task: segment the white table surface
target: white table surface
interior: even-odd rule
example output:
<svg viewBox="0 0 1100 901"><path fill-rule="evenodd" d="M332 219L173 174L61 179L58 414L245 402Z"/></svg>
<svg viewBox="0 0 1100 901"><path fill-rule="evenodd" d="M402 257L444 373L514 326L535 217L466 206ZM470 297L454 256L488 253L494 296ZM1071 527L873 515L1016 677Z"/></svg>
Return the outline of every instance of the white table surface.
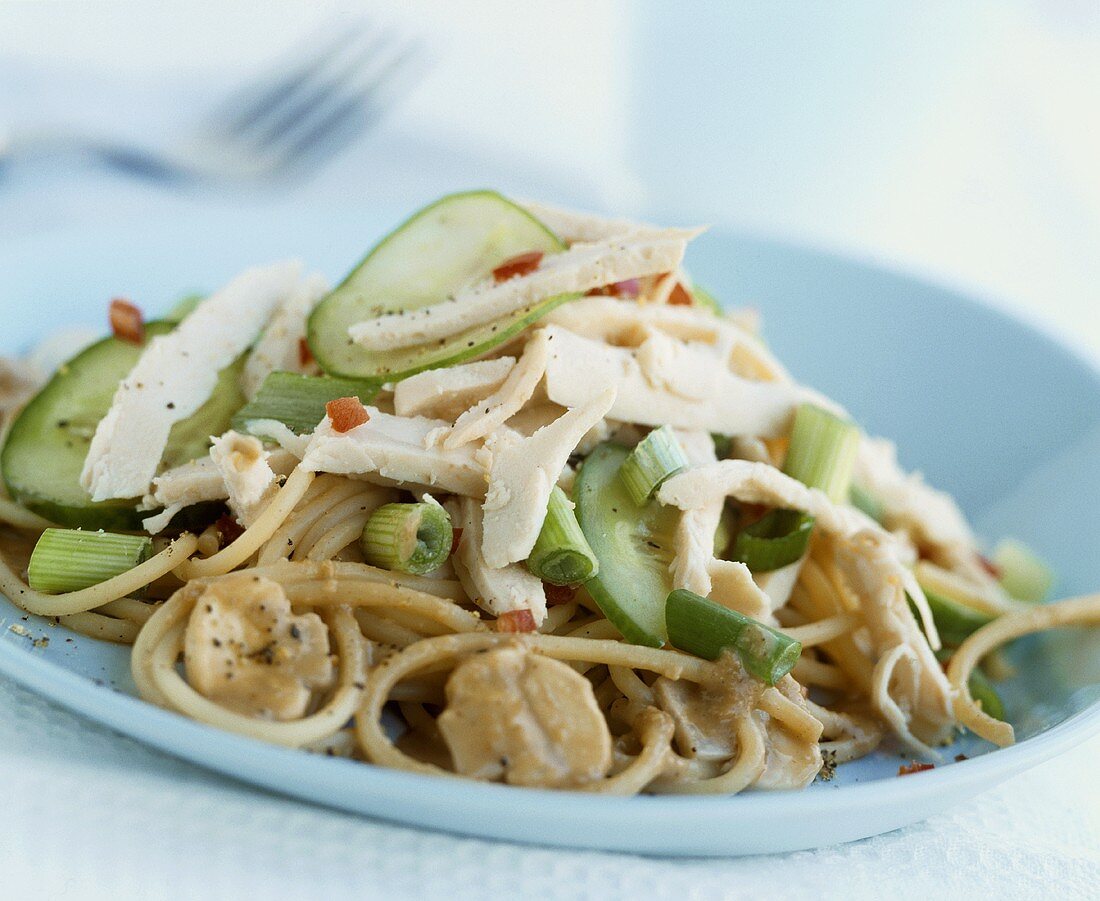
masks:
<svg viewBox="0 0 1100 901"><path fill-rule="evenodd" d="M222 898L391 897L770 897L1031 897L1094 898L1100 890L1100 738L1016 778L965 805L899 832L832 849L742 860L658 860L600 853L541 850L423 832L321 809L248 788L150 750L50 705L10 683L0 682L0 764L6 779L0 807L0 897ZM631 174L622 172L619 143L607 134L560 166L543 153L518 166L514 154L493 155L485 141L453 139L442 153L439 139L426 139L424 117L405 118L387 126L309 185L280 196L179 197L102 174L26 172L0 186L0 240L51 229L149 219L218 204L244 205L257 211L344 199L350 183L370 201L416 202L457 186L485 184L572 201L627 205L643 202ZM895 260L1005 294L1013 306L1040 313L1049 307L1034 273L1007 286L1002 278L981 279L981 242L964 264L927 238L914 255L905 254L907 225L891 233L880 218L851 216L831 230L760 211L760 226L798 232L820 242ZM0 92L0 119L69 106L91 122L118 115L120 83L133 90L133 72L93 74L69 83L58 107L58 76L39 71L35 62L0 61L0 84L19 88ZM139 116L119 120L129 128L164 128L165 110L194 99L194 91L157 82L140 90ZM1077 287L1071 302L1052 311L1060 326L1100 352L1100 329L1087 288ZM594 106L572 122L575 135L600 114ZM616 4L596 3L605 25L620 13ZM0 51L11 50L12 29L0 27ZM63 51L83 66L75 40L70 35ZM610 87L599 102L612 109L620 99ZM658 190L650 201L670 205Z"/></svg>

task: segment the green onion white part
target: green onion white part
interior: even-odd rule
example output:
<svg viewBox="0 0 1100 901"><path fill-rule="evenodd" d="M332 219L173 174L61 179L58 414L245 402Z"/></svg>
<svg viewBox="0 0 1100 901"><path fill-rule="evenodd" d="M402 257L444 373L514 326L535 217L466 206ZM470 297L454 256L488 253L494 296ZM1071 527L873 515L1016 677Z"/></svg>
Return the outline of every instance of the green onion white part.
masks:
<svg viewBox="0 0 1100 901"><path fill-rule="evenodd" d="M527 567L535 575L544 581L557 585L575 585L586 581L598 573L599 563L577 521L572 504L560 487L555 486L551 493L545 518L538 538L527 560Z"/></svg>
<svg viewBox="0 0 1100 901"><path fill-rule="evenodd" d="M452 524L446 511L437 503L421 502L417 503L392 503L381 506L372 514L364 527L360 541L360 546L367 563L385 569L420 575L429 573L440 567L449 556L453 538Z"/></svg>
<svg viewBox="0 0 1100 901"><path fill-rule="evenodd" d="M842 502L848 499L853 469L859 444L859 430L854 424L812 404L802 404L797 409L791 434L788 452L783 471L810 487L822 490L835 502Z"/></svg>
<svg viewBox="0 0 1100 901"><path fill-rule="evenodd" d="M1040 558L1023 543L1012 539L1006 539L999 543L993 554L993 562L1000 570L1000 583L1007 593L1016 599L1027 602L1042 602L1052 588L1054 577L1052 572Z"/></svg>
<svg viewBox="0 0 1100 901"><path fill-rule="evenodd" d="M619 474L634 501L640 505L648 500L665 480L684 469L689 462L671 428L666 425L652 431L638 443L624 462Z"/></svg>
<svg viewBox="0 0 1100 901"><path fill-rule="evenodd" d="M32 589L46 593L61 593L80 590L100 583L128 571L147 559L151 551L152 542L149 537L102 532L49 528L42 533L31 555L28 572L28 581Z"/></svg>

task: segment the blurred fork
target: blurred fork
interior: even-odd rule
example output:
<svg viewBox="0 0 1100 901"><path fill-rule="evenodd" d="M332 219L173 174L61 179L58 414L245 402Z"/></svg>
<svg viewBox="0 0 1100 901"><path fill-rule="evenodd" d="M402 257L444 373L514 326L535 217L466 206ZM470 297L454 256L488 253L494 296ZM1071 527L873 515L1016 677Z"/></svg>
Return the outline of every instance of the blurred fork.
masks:
<svg viewBox="0 0 1100 901"><path fill-rule="evenodd" d="M375 123L412 84L420 70L421 44L387 32L372 34L365 24L357 23L340 31L299 60L282 62L226 98L198 127L168 148L154 149L65 131L38 131L0 136L0 176L9 164L49 157L76 158L148 180L193 185L234 181L257 182L285 178L330 158Z"/></svg>

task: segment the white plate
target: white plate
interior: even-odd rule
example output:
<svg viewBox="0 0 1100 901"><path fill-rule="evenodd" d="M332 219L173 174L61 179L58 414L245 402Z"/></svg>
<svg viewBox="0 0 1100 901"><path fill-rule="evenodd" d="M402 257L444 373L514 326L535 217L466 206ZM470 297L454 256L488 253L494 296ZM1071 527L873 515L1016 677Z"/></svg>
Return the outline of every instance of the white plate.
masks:
<svg viewBox="0 0 1100 901"><path fill-rule="evenodd" d="M0 600L0 672L84 715L180 757L275 791L371 816L492 838L667 855L727 855L794 850L862 838L922 819L1100 732L1100 632L1076 631L1020 642L1013 652L1024 667L1002 691L1021 743L999 751L971 737L948 751L937 769L898 779L897 768L906 758L888 750L840 767L834 780L798 793L749 792L735 797L643 797L623 799L538 791L424 777L273 747L205 727L134 699L127 650L69 633ZM1093 551L1100 528L1100 479L1093 462L1100 452L1100 378L1091 367L1042 334L944 289L805 249L722 232L703 237L688 259L697 278L730 303L750 302L763 310L768 338L796 375L841 400L869 430L898 439L905 463L923 468L936 483L954 492L986 534L1012 533L1032 543L1055 564L1068 593L1100 587L1100 563ZM139 231L57 234L0 249L6 343L14 351L58 324L102 322L106 300L127 295L150 311L167 308L183 292L216 285L241 267L287 256L300 256L336 279L402 214L343 212L262 223L245 215L160 224ZM48 647L34 647L34 638L49 637Z"/></svg>

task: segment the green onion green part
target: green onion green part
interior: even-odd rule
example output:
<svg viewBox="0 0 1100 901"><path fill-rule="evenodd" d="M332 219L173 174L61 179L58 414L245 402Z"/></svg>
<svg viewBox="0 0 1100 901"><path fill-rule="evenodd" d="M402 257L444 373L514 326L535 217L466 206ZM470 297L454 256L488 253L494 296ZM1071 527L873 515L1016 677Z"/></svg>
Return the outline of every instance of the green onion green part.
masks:
<svg viewBox="0 0 1100 901"><path fill-rule="evenodd" d="M802 647L799 642L760 622L684 589L676 589L668 596L665 613L670 643L682 650L710 660L716 660L724 650L729 649L735 653L746 670L754 677L772 686L792 669L800 656Z"/></svg>
<svg viewBox="0 0 1100 901"><path fill-rule="evenodd" d="M849 491L849 500L850 504L863 512L882 525L885 515L884 505L875 495L853 483Z"/></svg>
<svg viewBox="0 0 1100 901"><path fill-rule="evenodd" d="M732 559L745 563L752 572L766 572L782 568L799 560L805 552L814 526L814 518L800 511L790 510L773 510L758 521L740 530L734 545Z"/></svg>
<svg viewBox="0 0 1100 901"><path fill-rule="evenodd" d="M852 474L860 436L857 426L820 407L807 403L799 406L795 416L784 472L810 487L822 490L834 501L839 503L848 499Z"/></svg>
<svg viewBox="0 0 1100 901"><path fill-rule="evenodd" d="M968 688L973 699L981 704L983 712L998 720L1005 721L1005 712L1002 700L988 677L979 669L973 669L968 682Z"/></svg>
<svg viewBox="0 0 1100 901"><path fill-rule="evenodd" d="M148 558L152 544L150 537L102 532L49 528L42 533L32 553L29 564L28 580L32 589L46 593L61 593L79 590L95 585L128 571Z"/></svg>
<svg viewBox="0 0 1100 901"><path fill-rule="evenodd" d="M1048 566L1029 548L1021 542L1013 539L1006 539L999 543L993 554L993 562L1000 570L1000 583L1007 593L1016 599L1027 602L1042 602L1053 587L1054 576Z"/></svg>
<svg viewBox="0 0 1100 901"><path fill-rule="evenodd" d="M661 426L648 434L631 452L622 465L619 475L634 501L639 504L644 504L664 481L688 466L688 461L671 428L667 426Z"/></svg>
<svg viewBox="0 0 1100 901"><path fill-rule="evenodd" d="M356 396L365 404L369 404L377 393L378 385L372 382L330 377L312 377L279 370L267 376L255 397L234 415L231 426L239 431L252 433L249 423L260 420L275 420L282 423L296 434L311 432L326 415L325 407L328 402L337 398Z"/></svg>
<svg viewBox="0 0 1100 901"><path fill-rule="evenodd" d="M726 559L725 554L731 545L736 528L736 514L727 504L723 509L714 537L713 550L715 558Z"/></svg>
<svg viewBox="0 0 1100 901"><path fill-rule="evenodd" d="M715 454L718 460L728 459L732 451L732 438L727 436L712 432L711 436L714 446Z"/></svg>
<svg viewBox="0 0 1100 901"><path fill-rule="evenodd" d="M930 591L922 586L934 621L941 640L946 646L958 646L971 634L991 621L993 617L937 592Z"/></svg>
<svg viewBox="0 0 1100 901"><path fill-rule="evenodd" d="M360 546L367 563L384 569L420 575L427 574L438 568L447 560L452 546L453 532L449 515L439 504L432 502L415 503L390 503L376 509L364 527L360 541Z"/></svg>
<svg viewBox="0 0 1100 901"><path fill-rule="evenodd" d="M539 536L527 560L527 567L538 578L555 585L575 585L586 581L598 573L599 563L576 518L573 505L560 487L555 486L551 493L546 513Z"/></svg>

